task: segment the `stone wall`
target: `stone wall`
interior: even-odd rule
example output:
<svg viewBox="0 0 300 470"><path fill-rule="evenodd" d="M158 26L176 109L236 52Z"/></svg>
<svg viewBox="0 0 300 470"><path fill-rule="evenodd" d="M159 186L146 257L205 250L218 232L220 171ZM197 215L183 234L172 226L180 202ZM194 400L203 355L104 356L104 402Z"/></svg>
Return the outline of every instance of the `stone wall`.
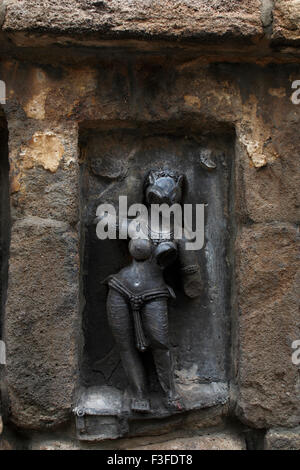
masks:
<svg viewBox="0 0 300 470"><path fill-rule="evenodd" d="M177 132L183 127L193 136L231 134L235 139L234 174L231 199L232 247L229 261L231 272L231 327L230 400L223 405L131 429L128 438L97 444L100 449L190 449L299 448L300 402L300 368L292 362L292 343L300 338L297 249L299 210L299 123L300 105L292 102L292 83L300 78L300 10L298 1L176 1L107 1L81 0L61 2L21 0L0 2L0 39L3 45L0 66L0 77L7 85L7 102L3 108L9 131L10 199L10 217L6 209L4 226L11 227L9 267L6 307L2 312L3 337L7 348L7 362L2 379L2 401L5 408L5 421L0 448L56 449L90 448L75 439L73 409L76 389L80 383L80 360L82 345L81 225L80 166L84 157L79 151L79 134L84 129L136 128Z"/></svg>

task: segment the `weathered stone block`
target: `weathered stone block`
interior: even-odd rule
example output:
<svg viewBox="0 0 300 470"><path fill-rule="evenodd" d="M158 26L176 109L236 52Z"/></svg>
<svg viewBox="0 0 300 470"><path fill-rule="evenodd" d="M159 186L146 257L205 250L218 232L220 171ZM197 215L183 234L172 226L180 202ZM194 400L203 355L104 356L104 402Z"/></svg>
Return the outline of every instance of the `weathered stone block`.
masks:
<svg viewBox="0 0 300 470"><path fill-rule="evenodd" d="M59 424L67 419L71 411L73 390L76 383L77 365L76 351L78 346L77 327L79 289L78 282L78 240L77 233L72 231L66 223L34 217L30 217L16 221L12 228L10 255L8 299L6 309L5 334L7 346L7 378L8 390L11 407L11 419L20 426L27 428L37 428Z"/></svg>
<svg viewBox="0 0 300 470"><path fill-rule="evenodd" d="M259 428L279 425L294 426L298 424L300 418L299 383L299 371L292 361L292 342L300 337L298 306L299 302L298 285L299 279L297 257L297 229L293 225L275 224L265 225L259 224L243 228L237 239L238 302L239 306L238 332L239 340L239 362L238 367L239 387L238 414L246 423Z"/></svg>
<svg viewBox="0 0 300 470"><path fill-rule="evenodd" d="M293 222L297 223L299 219L299 194L297 189L298 185L298 176L297 163L294 157L294 152L286 152L283 144L278 143L278 147L281 147L282 154L273 162L267 163L264 168L258 169L253 166L243 151L238 150L241 157L241 165L238 170L241 181L242 190L237 201L241 206L240 214L243 221L248 219L252 222L271 222L275 220L286 222ZM296 133L293 139L298 140ZM284 134L282 138L284 142Z"/></svg>
<svg viewBox="0 0 300 470"><path fill-rule="evenodd" d="M49 451L68 450L80 450L80 446L78 446L76 442L72 440L55 438L50 438L46 439L42 437L36 437L32 442L29 447L29 450Z"/></svg>
<svg viewBox="0 0 300 470"><path fill-rule="evenodd" d="M260 15L260 0L241 2L237 0L216 0L212 2L187 0L183 2L179 0L134 1L106 0L101 1L89 0L68 0L63 2L34 0L25 0L18 2L11 0L7 2L7 11L4 26L5 31L31 31L65 33L100 33L104 37L122 37L169 36L173 37L188 36L199 36L208 37L212 35L240 37L252 37L262 33L262 25Z"/></svg>
<svg viewBox="0 0 300 470"><path fill-rule="evenodd" d="M23 133L19 131L23 128L18 121L10 121L10 150L10 172L13 212L13 216L34 216L64 221L74 225L78 222L78 216L79 197L78 184L79 176L77 148L77 124L65 123L61 126L48 128L41 123L30 126L25 119Z"/></svg>
<svg viewBox="0 0 300 470"><path fill-rule="evenodd" d="M265 450L300 450L300 427L292 429L272 429L268 431L265 437Z"/></svg>
<svg viewBox="0 0 300 470"><path fill-rule="evenodd" d="M276 73L273 67L267 67L263 70L255 67L251 70L249 79L243 75L244 85L249 95L244 103L241 119L237 126L236 173L239 186L236 195L236 201L240 205L243 221L262 222L282 221L295 223L299 221L298 160L296 156L300 145L299 123L300 107L291 101L293 80L297 79L297 69L293 67L276 67ZM241 68L241 77L244 72ZM236 109L240 108L237 103Z"/></svg>
<svg viewBox="0 0 300 470"><path fill-rule="evenodd" d="M300 4L299 0L276 0L275 2L273 14L273 38L278 39L284 39L292 41L300 39Z"/></svg>
<svg viewBox="0 0 300 470"><path fill-rule="evenodd" d="M165 441L144 445L133 445L128 444L127 450L245 450L246 446L244 440L239 436L229 432L222 432L224 433L209 434L200 436L188 437L180 437Z"/></svg>

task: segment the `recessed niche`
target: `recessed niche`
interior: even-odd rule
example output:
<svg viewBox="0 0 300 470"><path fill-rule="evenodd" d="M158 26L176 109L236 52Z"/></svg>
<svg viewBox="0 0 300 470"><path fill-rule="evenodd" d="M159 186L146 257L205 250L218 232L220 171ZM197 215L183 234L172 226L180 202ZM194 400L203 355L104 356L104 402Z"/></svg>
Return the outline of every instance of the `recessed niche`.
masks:
<svg viewBox="0 0 300 470"><path fill-rule="evenodd" d="M140 126L133 126L129 128L81 128L80 140L81 158L81 170L82 318L82 328L83 342L81 364L81 384L77 406L77 425L79 438L91 440L118 437L128 432L130 421L149 418L124 410L123 398L128 384L113 337L108 324L106 309L107 287L103 282L109 275L114 274L130 262L127 240L99 240L96 235L95 217L98 204L111 203L117 206L120 194L128 197L128 205L143 202L143 185L145 176L150 169L170 168L184 174L183 203L205 204L205 245L197 254L204 286L203 295L191 300L184 294L177 262L165 271L166 281L176 292L176 300L169 302L169 320L170 340L174 359L176 383L181 394L186 398L186 410L204 408L225 403L228 397L230 326L231 192L234 152L234 135L229 129L203 135L199 131L190 135L188 128L176 127L151 129ZM156 376L151 355L147 351L143 357L155 410L150 418L166 417L172 414L162 406L162 392ZM202 167L200 155L208 151L217 167L210 171Z"/></svg>

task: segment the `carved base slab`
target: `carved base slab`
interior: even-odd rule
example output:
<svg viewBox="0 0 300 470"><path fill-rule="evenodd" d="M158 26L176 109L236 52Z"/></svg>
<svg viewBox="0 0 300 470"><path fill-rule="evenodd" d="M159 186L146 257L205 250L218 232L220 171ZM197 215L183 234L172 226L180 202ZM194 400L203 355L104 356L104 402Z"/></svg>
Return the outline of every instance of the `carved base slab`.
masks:
<svg viewBox="0 0 300 470"><path fill-rule="evenodd" d="M74 409L74 413L76 417L76 424L77 436L79 440L90 441L102 441L108 439L116 439L128 435L131 421L150 419L166 418L177 413L225 404L228 400L228 384L219 382L214 382L207 384L177 384L178 389L182 397L185 409L181 411L176 411L168 409L163 401L161 396L153 394L150 398L151 408L149 412L144 409L132 411L132 400L130 396L113 387L107 386L91 387L80 391L76 407Z"/></svg>

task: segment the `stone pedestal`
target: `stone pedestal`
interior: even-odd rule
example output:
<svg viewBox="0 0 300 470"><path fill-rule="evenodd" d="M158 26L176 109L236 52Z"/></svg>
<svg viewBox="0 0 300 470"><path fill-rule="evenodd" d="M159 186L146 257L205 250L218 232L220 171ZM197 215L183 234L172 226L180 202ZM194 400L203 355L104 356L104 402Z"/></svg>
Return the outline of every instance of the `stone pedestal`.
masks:
<svg viewBox="0 0 300 470"><path fill-rule="evenodd" d="M161 395L157 394L151 396L151 413L142 413L132 412L130 408L130 398L126 392L124 393L115 388L107 386L95 386L87 389L80 390L77 404L73 411L76 417L76 427L78 439L85 441L102 441L108 439L116 439L127 435L130 431L130 423L135 422L135 426L140 421L167 418L175 414L167 409L161 399ZM177 385L183 399L184 409L177 412L178 414L203 408L207 408L225 404L228 400L228 386L224 383L213 383L209 384Z"/></svg>

